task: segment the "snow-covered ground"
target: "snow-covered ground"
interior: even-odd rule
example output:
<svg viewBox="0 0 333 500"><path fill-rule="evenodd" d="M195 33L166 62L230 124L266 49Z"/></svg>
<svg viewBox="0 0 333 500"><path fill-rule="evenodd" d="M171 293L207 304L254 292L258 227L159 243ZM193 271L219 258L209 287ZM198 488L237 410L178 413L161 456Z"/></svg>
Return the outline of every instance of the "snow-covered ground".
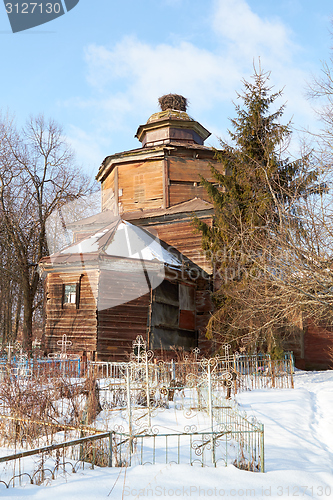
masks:
<svg viewBox="0 0 333 500"><path fill-rule="evenodd" d="M0 498L41 500L78 499L82 500L107 498L131 500L145 498L235 498L239 499L258 498L278 499L285 498L303 498L326 499L333 498L333 371L317 372L297 371L295 375L295 389L271 390L259 390L238 394L237 399L248 414L254 414L265 426L265 473L255 473L237 469L233 466L213 468L207 467L203 468L189 465L157 465L135 466L128 468L96 468L92 470L88 468L75 474L59 477L46 486L27 486L7 489L0 483ZM161 427L167 423L161 421Z"/></svg>

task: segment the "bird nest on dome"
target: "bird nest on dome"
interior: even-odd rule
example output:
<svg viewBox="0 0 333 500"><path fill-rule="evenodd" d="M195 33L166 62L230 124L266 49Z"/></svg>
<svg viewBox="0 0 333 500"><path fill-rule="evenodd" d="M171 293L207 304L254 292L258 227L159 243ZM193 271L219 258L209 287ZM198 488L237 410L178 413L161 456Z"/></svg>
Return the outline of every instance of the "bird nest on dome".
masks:
<svg viewBox="0 0 333 500"><path fill-rule="evenodd" d="M166 94L168 95L164 95L158 99L158 101L162 111L165 111L169 109L177 110L186 112L188 103L188 100L184 97L180 95L176 94Z"/></svg>

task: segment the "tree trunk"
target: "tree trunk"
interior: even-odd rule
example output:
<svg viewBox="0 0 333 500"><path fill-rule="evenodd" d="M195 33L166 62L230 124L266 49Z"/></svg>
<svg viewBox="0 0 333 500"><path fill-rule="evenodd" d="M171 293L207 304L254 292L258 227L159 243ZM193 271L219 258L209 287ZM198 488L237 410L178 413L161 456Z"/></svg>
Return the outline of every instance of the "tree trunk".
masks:
<svg viewBox="0 0 333 500"><path fill-rule="evenodd" d="M14 340L17 340L18 331L20 322L20 318L22 303L22 295L20 291L19 292L17 304L17 307L15 317L14 337Z"/></svg>
<svg viewBox="0 0 333 500"><path fill-rule="evenodd" d="M23 349L30 354L32 351L32 329L33 307L33 299L31 296L30 289L28 290L24 290L23 304L24 304L23 328L23 332L22 339Z"/></svg>

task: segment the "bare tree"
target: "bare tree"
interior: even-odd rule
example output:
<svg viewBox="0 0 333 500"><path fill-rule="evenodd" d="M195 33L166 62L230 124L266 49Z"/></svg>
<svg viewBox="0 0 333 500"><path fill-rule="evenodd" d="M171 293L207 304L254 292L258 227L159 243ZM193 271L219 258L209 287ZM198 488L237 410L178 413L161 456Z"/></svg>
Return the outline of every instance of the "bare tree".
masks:
<svg viewBox="0 0 333 500"><path fill-rule="evenodd" d="M15 265L15 261L12 246L8 238L3 222L3 218L0 216L0 302L1 306L0 311L0 332L2 332L2 339L3 343L10 341L15 341L19 326L22 297L19 286L19 274Z"/></svg>
<svg viewBox="0 0 333 500"><path fill-rule="evenodd" d="M31 350L32 342L32 324L34 311L40 304L40 280L37 266L40 259L48 253L46 233L46 220L54 211L70 201L78 198L92 190L92 185L88 178L75 166L73 153L64 140L61 127L52 120L46 121L42 115L30 120L19 134L8 119L0 122L0 208L2 216L2 225L12 252L19 278L19 283L23 304L23 343L26 350Z"/></svg>

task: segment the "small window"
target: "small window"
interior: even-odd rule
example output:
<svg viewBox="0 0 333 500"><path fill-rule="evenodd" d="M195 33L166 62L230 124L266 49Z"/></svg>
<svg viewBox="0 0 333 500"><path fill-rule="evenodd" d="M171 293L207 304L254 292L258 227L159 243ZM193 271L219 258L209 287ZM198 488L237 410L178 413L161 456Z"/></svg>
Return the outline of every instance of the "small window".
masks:
<svg viewBox="0 0 333 500"><path fill-rule="evenodd" d="M75 283L67 284L63 283L62 288L62 307L71 305L69 306L75 305L78 310L80 305L80 300L81 282L83 275L81 275L77 283Z"/></svg>
<svg viewBox="0 0 333 500"><path fill-rule="evenodd" d="M63 303L66 304L76 304L76 298L77 288L76 284L68 284L64 286L64 296Z"/></svg>

